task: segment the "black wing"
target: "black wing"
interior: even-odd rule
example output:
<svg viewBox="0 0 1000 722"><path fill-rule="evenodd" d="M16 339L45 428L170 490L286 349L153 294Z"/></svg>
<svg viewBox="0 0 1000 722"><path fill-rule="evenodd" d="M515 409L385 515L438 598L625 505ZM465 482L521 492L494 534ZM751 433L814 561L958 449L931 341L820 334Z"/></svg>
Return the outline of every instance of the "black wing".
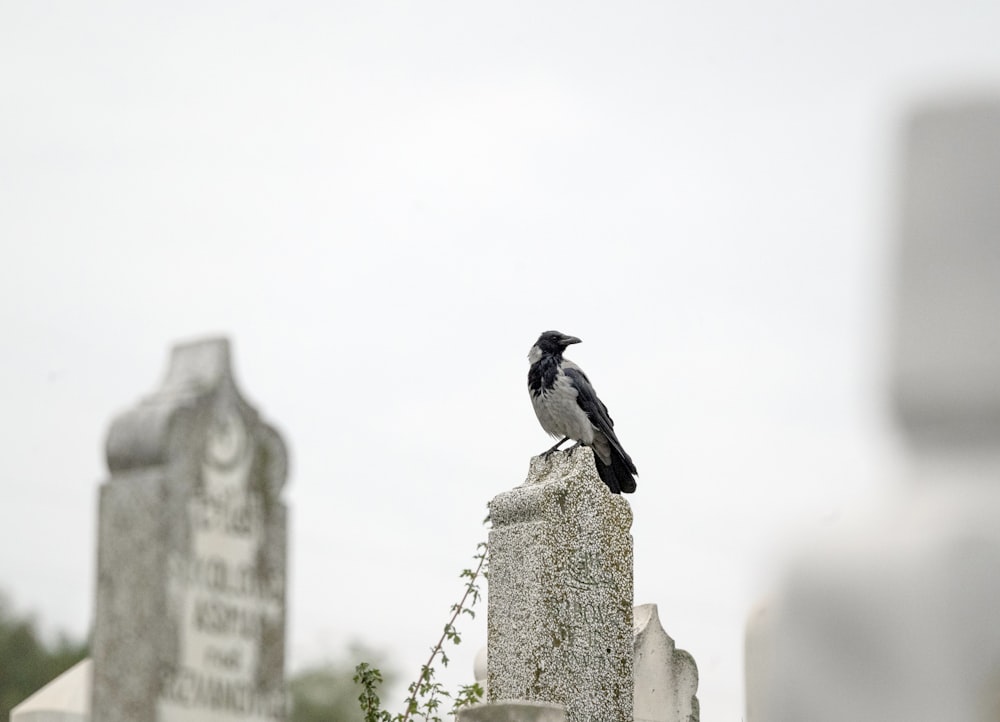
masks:
<svg viewBox="0 0 1000 722"><path fill-rule="evenodd" d="M633 474L637 472L629 456L624 450L613 429L614 423L610 416L604 403L598 397L585 373L577 368L564 367L563 372L569 379L578 392L577 403L586 414L593 425L606 436L614 449L627 464Z"/></svg>

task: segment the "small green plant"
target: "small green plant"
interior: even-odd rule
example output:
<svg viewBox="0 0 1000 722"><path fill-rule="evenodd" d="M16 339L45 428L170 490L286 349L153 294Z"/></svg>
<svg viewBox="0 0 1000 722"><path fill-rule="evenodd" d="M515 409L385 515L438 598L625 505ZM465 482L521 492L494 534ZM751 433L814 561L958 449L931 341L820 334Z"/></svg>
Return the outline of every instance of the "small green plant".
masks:
<svg viewBox="0 0 1000 722"><path fill-rule="evenodd" d="M459 577L466 580L463 594L459 602L451 606L451 615L437 643L432 647L430 656L421 669L417 680L408 686L408 696L404 701L404 711L395 715L383 709L377 691L383 680L380 670L365 663L358 664L355 671L354 681L362 687L362 692L358 699L366 722L408 722L419 718L427 722L442 722L440 715L442 698L451 698L453 702L451 712L480 701L483 695L483 688L477 683L462 686L454 696L443 688L439 682L434 681L434 663L440 657L441 664L447 668L449 659L445 651L445 643L457 645L461 643L461 637L455 625L461 615L466 614L471 618L475 617L474 607L480 598L479 579L484 574L488 553L488 545L484 541L478 545L474 559L477 563L474 569L464 569Z"/></svg>

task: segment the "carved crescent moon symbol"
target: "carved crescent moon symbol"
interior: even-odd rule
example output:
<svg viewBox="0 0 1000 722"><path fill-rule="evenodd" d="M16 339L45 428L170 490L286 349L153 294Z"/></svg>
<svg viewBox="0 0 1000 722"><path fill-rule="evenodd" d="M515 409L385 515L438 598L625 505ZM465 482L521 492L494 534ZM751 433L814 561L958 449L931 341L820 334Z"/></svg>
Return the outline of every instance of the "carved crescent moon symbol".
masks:
<svg viewBox="0 0 1000 722"><path fill-rule="evenodd" d="M247 446L247 433L239 416L234 412L230 410L216 414L209 428L206 449L207 460L210 465L222 468L232 467L242 456Z"/></svg>

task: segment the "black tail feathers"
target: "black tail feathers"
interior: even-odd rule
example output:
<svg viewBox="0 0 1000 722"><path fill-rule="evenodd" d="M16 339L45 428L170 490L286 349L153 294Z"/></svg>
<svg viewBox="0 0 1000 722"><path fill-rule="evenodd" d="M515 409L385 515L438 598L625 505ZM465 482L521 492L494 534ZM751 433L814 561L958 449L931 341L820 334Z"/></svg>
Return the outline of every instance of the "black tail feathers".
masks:
<svg viewBox="0 0 1000 722"><path fill-rule="evenodd" d="M607 485L611 492L617 494L635 492L637 486L634 476L637 472L630 458L619 453L616 449L612 448L611 453L611 466L606 465L595 455L595 465L598 473L603 482Z"/></svg>

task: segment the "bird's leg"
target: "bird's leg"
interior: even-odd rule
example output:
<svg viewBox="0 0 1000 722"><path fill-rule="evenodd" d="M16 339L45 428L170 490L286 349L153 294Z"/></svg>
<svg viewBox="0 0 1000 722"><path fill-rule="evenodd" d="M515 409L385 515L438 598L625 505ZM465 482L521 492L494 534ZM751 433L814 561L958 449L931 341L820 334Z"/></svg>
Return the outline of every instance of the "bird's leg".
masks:
<svg viewBox="0 0 1000 722"><path fill-rule="evenodd" d="M582 441L577 441L576 443L567 449L565 450L572 454L575 450L577 448L582 445Z"/></svg>
<svg viewBox="0 0 1000 722"><path fill-rule="evenodd" d="M543 458L547 459L550 455L556 451L563 443L569 440L569 437L564 437L558 442L553 446L542 454Z"/></svg>

